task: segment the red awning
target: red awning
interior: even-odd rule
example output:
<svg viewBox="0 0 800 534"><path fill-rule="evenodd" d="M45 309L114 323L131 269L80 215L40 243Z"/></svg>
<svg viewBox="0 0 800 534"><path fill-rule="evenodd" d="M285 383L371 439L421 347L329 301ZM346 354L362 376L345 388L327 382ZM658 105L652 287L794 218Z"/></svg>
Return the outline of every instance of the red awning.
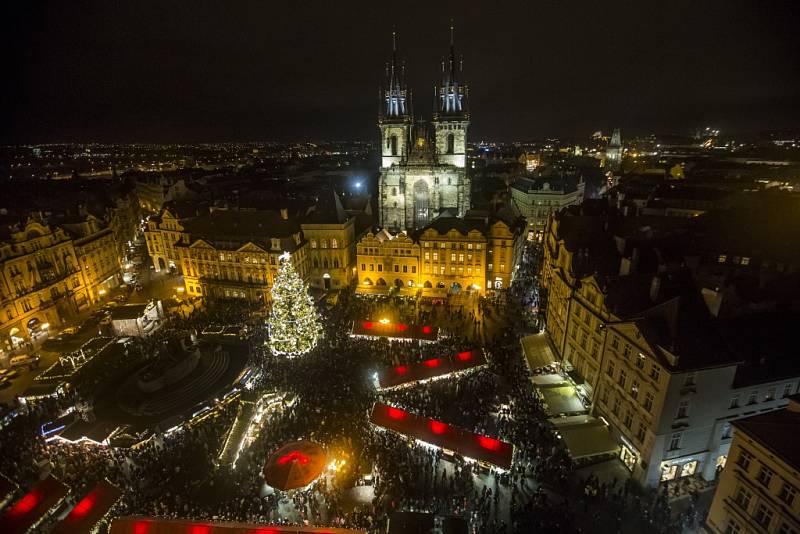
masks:
<svg viewBox="0 0 800 534"><path fill-rule="evenodd" d="M374 407L370 418L371 422L377 425L457 453L463 456L487 463L506 469L510 469L513 455L513 445L490 437L479 435L443 422L419 416L398 408L391 407L381 403L376 403Z"/></svg>
<svg viewBox="0 0 800 534"><path fill-rule="evenodd" d="M327 464L325 452L318 444L304 440L286 443L270 456L263 470L264 477L268 485L281 490L287 490L305 487L315 480L324 470Z"/></svg>
<svg viewBox="0 0 800 534"><path fill-rule="evenodd" d="M419 381L426 380L440 376L481 366L487 363L483 352L478 350L465 351L443 358L433 358L417 363L384 369L378 373L379 388L388 388Z"/></svg>
<svg viewBox="0 0 800 534"><path fill-rule="evenodd" d="M239 523L223 522L206 522L175 519L161 519L142 517L121 517L113 520L110 530L110 534L251 534L364 534L365 530L332 528L277 526Z"/></svg>
<svg viewBox="0 0 800 534"><path fill-rule="evenodd" d="M13 534L26 532L48 514L68 493L68 487L50 475L48 478L39 482L26 494L11 507L0 519L0 531L4 534Z"/></svg>
<svg viewBox="0 0 800 534"><path fill-rule="evenodd" d="M78 502L68 515L54 527L53 533L61 533L65 534L76 533L89 533L95 524L102 519L123 494L117 487L106 481L101 481L82 499Z"/></svg>
<svg viewBox="0 0 800 534"><path fill-rule="evenodd" d="M426 341L434 341L438 338L439 328L431 325L410 325L405 323L391 322L383 323L379 321L355 321L352 330L352 335L363 336L392 338L405 339L416 339Z"/></svg>

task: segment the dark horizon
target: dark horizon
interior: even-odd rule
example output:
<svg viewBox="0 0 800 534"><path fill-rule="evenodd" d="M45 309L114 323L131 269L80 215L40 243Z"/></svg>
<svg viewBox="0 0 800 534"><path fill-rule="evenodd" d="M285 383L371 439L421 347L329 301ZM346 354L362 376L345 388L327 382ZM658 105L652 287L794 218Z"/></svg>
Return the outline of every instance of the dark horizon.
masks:
<svg viewBox="0 0 800 534"><path fill-rule="evenodd" d="M594 131L618 127L628 136L650 133L687 134L707 124L728 133L800 128L800 54L793 37L793 26L800 18L800 6L790 3L722 2L612 5L535 5L523 2L500 6L460 3L408 6L398 11L368 3L343 9L305 4L304 11L261 3L137 4L117 6L96 2L88 9L66 4L4 6L10 64L1 97L8 112L0 140L4 144L75 142L174 143L322 140L376 141L377 93L390 54L392 27L398 31L400 55L406 62L416 115L429 120L433 85L438 81L439 61L448 51L450 18L454 19L456 51L464 57L464 75L470 86L472 121L470 140L512 141L551 137L587 137Z"/></svg>

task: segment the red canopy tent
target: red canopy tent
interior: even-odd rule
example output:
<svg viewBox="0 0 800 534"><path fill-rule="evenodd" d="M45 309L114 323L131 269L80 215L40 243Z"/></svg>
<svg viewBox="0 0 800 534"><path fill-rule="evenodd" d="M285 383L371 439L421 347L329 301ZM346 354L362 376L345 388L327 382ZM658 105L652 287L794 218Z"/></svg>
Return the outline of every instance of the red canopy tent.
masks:
<svg viewBox="0 0 800 534"><path fill-rule="evenodd" d="M510 469L513 455L513 445L488 436L479 435L458 427L453 426L443 422L419 416L398 408L393 407L377 402L374 407L370 418L371 422L377 425L457 453L461 455L505 469Z"/></svg>
<svg viewBox="0 0 800 534"><path fill-rule="evenodd" d="M281 490L287 490L301 488L307 486L323 472L327 465L327 458L324 451L318 444L304 440L291 442L284 445L271 455L264 468L263 473L267 484Z"/></svg>
<svg viewBox="0 0 800 534"><path fill-rule="evenodd" d="M89 533L95 524L102 519L119 499L123 493L117 487L106 481L100 481L83 499L79 501L66 517L54 527L53 532L66 534L79 533Z"/></svg>
<svg viewBox="0 0 800 534"><path fill-rule="evenodd" d="M161 519L141 517L122 517L114 519L110 530L110 534L269 534L362 534L367 531L361 530L334 528L277 526L223 522L205 522L176 519Z"/></svg>
<svg viewBox="0 0 800 534"><path fill-rule="evenodd" d="M354 321L351 334L355 336L394 338L399 339L413 339L432 342L438 338L439 328L431 325L411 325L397 322L365 321Z"/></svg>
<svg viewBox="0 0 800 534"><path fill-rule="evenodd" d="M26 494L11 507L0 519L0 531L4 534L13 534L26 532L42 520L58 505L69 492L68 487L52 476L48 476L47 478L39 482Z"/></svg>
<svg viewBox="0 0 800 534"><path fill-rule="evenodd" d="M478 350L460 352L445 358L432 358L418 363L399 366L381 370L377 375L380 389L395 387L450 374L455 372L459 372L485 365L487 361L482 351Z"/></svg>

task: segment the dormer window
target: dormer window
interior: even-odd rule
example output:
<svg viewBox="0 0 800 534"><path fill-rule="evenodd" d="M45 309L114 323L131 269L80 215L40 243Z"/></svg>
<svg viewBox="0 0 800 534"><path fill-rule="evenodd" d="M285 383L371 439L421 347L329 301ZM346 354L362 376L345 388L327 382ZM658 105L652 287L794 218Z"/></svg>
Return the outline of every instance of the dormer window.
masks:
<svg viewBox="0 0 800 534"><path fill-rule="evenodd" d="M280 241L280 239L276 238L271 238L271 246L272 250L280 250L281 246Z"/></svg>

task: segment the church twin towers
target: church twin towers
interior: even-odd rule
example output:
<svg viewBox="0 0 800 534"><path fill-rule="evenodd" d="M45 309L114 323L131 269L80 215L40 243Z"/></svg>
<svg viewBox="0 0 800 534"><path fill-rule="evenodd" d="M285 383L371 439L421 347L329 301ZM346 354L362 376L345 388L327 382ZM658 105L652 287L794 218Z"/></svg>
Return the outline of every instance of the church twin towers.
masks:
<svg viewBox="0 0 800 534"><path fill-rule="evenodd" d="M456 58L451 27L449 56L442 64L441 84L434 87L434 106L431 132L423 121L415 120L413 113L412 91L408 89L405 80L405 65L399 62L395 34L393 40L392 60L386 67L386 82L380 93L380 111L378 123L381 133L381 164L379 182L379 214L381 226L394 231L402 231L422 228L437 216L446 212L454 216L463 216L470 206L470 183L466 169L466 137L469 124L468 89L461 79L463 65Z"/></svg>

